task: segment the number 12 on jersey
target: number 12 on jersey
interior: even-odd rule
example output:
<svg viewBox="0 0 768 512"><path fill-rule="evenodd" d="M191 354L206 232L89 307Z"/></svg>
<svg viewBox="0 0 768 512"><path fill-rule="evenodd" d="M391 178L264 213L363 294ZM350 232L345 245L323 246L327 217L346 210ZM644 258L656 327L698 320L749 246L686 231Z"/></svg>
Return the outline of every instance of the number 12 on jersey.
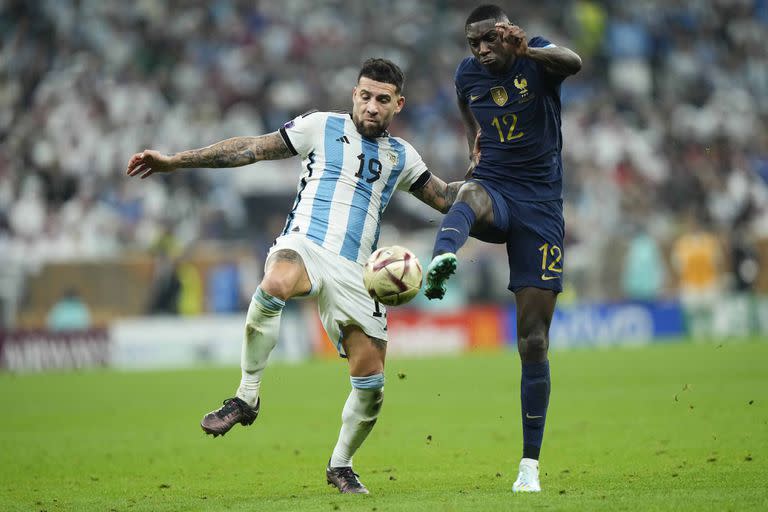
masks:
<svg viewBox="0 0 768 512"><path fill-rule="evenodd" d="M542 253L542 258L541 271L548 271L558 273L562 273L562 268L561 264L562 256L562 251L560 247L556 245L550 245L548 242L538 248L538 251ZM550 262L550 257L552 258Z"/></svg>
<svg viewBox="0 0 768 512"><path fill-rule="evenodd" d="M508 113L501 116L495 116L491 123L497 130L500 142L511 141L521 138L525 133L521 131L515 132L516 125L519 117L513 113Z"/></svg>

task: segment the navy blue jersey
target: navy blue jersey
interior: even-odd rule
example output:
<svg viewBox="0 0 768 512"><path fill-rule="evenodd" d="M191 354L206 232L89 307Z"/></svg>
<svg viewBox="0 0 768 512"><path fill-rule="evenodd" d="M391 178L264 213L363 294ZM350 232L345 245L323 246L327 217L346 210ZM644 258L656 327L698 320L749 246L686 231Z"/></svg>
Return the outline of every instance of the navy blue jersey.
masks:
<svg viewBox="0 0 768 512"><path fill-rule="evenodd" d="M461 62L456 71L455 82L457 93L468 104L481 129L481 159L472 176L490 182L505 189L505 195L519 200L542 201L562 198L561 118L560 85L564 77L551 75L537 62L527 58L517 58L507 72L497 75L490 72L474 57L468 57ZM542 37L534 37L528 43L529 47L546 47L552 44Z"/></svg>

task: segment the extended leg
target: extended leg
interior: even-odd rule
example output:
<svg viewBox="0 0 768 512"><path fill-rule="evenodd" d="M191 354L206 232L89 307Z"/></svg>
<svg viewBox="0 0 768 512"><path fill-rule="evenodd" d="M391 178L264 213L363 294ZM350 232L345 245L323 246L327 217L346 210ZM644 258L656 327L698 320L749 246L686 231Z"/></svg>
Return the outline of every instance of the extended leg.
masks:
<svg viewBox="0 0 768 512"><path fill-rule="evenodd" d="M521 409L523 432L523 457L520 464L520 473L513 487L514 492L536 492L541 491L538 476L538 463L543 437L550 392L550 377L548 357L549 329L556 301L556 295L554 291L535 288L525 288L516 292L518 336L518 348L522 365L521 390Z"/></svg>
<svg viewBox="0 0 768 512"><path fill-rule="evenodd" d="M252 424L259 412L260 406L259 394L262 374L270 354L277 342L281 315L286 300L294 296L309 292L311 286L302 261L296 252L289 250L276 251L269 261L265 277L253 296L247 315L241 357L241 381L235 397L225 400L223 406L207 414L201 422L201 426L206 433L216 436L225 434L235 425L239 423L245 426Z"/></svg>
<svg viewBox="0 0 768 512"><path fill-rule="evenodd" d="M468 182L463 185L459 191L456 201L444 218L436 238L433 253L433 258L427 269L425 295L430 299L442 299L446 291L445 281L455 272L457 265L456 253L465 244L475 223L492 224L493 220L493 207L490 197L483 187L473 182Z"/></svg>

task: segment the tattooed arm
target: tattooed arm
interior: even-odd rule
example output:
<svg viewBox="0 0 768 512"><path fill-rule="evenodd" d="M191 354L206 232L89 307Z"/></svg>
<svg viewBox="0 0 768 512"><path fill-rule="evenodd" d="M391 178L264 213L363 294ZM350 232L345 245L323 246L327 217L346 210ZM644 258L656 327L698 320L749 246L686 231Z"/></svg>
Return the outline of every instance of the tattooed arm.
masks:
<svg viewBox="0 0 768 512"><path fill-rule="evenodd" d="M464 182L453 182L446 184L442 179L432 174L430 178L422 187L410 192L416 197L423 202L442 213L447 213L450 208L453 204L460 188Z"/></svg>
<svg viewBox="0 0 768 512"><path fill-rule="evenodd" d="M154 150L145 150L132 156L128 164L127 173L130 177L138 175L143 179L155 173L171 172L179 168L216 168L244 166L262 160L274 160L287 158L293 156L279 132L275 132L260 136L246 136L227 139L203 148L190 150L170 155L166 155Z"/></svg>

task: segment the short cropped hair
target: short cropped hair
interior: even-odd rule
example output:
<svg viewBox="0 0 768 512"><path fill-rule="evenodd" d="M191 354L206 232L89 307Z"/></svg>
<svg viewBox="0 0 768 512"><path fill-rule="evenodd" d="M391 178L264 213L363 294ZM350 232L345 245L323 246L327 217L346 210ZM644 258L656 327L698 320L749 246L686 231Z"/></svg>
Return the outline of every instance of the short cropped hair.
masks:
<svg viewBox="0 0 768 512"><path fill-rule="evenodd" d="M361 77L365 77L379 82L388 83L394 85L397 94L401 94L404 86L404 75L401 69L390 60L381 58L370 58L363 63L358 76L358 82Z"/></svg>
<svg viewBox="0 0 768 512"><path fill-rule="evenodd" d="M496 5L486 4L477 7L470 13L465 23L465 27L478 21L489 20L501 21L508 18L503 9Z"/></svg>

